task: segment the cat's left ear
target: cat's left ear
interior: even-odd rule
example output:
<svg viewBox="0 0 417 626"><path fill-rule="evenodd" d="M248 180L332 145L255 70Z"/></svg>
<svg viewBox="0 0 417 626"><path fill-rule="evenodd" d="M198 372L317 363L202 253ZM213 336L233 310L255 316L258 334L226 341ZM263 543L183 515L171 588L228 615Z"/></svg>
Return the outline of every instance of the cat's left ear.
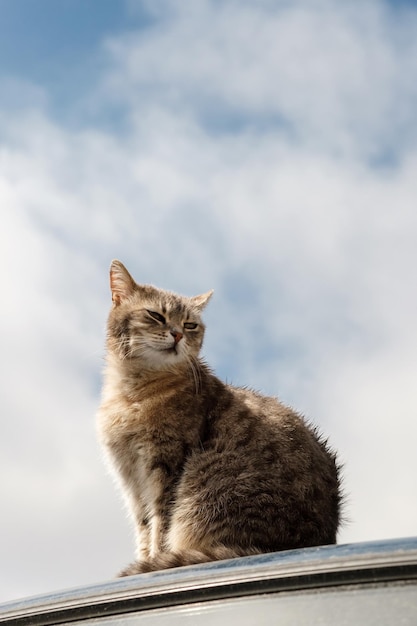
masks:
<svg viewBox="0 0 417 626"><path fill-rule="evenodd" d="M195 307L200 311L202 311L205 307L209 301L214 292L214 290L212 290L208 292L191 298L190 299L194 307Z"/></svg>
<svg viewBox="0 0 417 626"><path fill-rule="evenodd" d="M135 282L127 270L121 262L117 260L113 260L110 267L110 286L112 294L112 298L114 305L118 305L133 294L136 289L136 284Z"/></svg>

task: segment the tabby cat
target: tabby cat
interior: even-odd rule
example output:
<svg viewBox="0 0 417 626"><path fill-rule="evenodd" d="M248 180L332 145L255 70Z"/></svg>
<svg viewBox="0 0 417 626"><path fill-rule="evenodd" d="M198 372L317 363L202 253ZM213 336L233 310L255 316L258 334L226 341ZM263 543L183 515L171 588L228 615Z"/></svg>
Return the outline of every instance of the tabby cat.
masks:
<svg viewBox="0 0 417 626"><path fill-rule="evenodd" d="M113 302L107 329L107 357L101 407L98 416L99 436L111 467L118 478L135 526L137 546L136 561L121 572L122 576L183 565L287 549L335 543L340 514L340 487L335 456L314 428L305 423L301 416L274 398L264 396L249 389L230 386L219 380L199 357L205 328L200 315L213 293L184 297L147 285L137 285L122 263L113 260L110 271L110 283Z"/></svg>

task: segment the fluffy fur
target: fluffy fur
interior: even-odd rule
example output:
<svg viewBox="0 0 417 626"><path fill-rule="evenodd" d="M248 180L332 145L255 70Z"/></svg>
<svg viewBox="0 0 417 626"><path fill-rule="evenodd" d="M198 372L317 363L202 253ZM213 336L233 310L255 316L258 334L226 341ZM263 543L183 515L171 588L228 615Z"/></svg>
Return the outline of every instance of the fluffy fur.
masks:
<svg viewBox="0 0 417 626"><path fill-rule="evenodd" d="M120 261L113 261L110 272L113 305L108 319L107 338L107 360L101 407L98 415L99 435L111 467L118 478L136 529L137 560L123 571L122 575L239 556L336 542L340 514L340 494L337 464L325 441L295 412L274 398L266 397L248 389L226 385L216 377L199 357L205 329L200 315L211 296L211 292L190 299L147 285L137 285Z"/></svg>

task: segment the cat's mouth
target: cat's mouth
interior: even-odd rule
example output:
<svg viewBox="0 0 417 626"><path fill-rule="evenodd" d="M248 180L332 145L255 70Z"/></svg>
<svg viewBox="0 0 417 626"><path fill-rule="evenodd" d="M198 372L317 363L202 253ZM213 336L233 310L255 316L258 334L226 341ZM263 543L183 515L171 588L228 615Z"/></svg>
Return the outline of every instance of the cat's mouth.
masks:
<svg viewBox="0 0 417 626"><path fill-rule="evenodd" d="M159 345L153 346L156 351L162 353L164 353L168 355L175 355L180 356L181 352L177 343L174 343L170 345Z"/></svg>
<svg viewBox="0 0 417 626"><path fill-rule="evenodd" d="M159 347L159 351L168 353L169 354L179 354L178 347L175 343L174 345L166 347L160 348Z"/></svg>

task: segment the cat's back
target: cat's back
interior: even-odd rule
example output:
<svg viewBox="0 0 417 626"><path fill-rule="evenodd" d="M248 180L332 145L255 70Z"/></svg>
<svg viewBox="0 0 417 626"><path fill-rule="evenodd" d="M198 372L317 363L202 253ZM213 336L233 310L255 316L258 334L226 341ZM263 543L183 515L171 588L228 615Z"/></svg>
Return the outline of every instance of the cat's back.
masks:
<svg viewBox="0 0 417 626"><path fill-rule="evenodd" d="M220 410L213 420L213 439L223 439L231 445L252 447L258 450L260 445L273 446L282 451L291 451L300 449L305 445L317 448L317 444L320 439L317 435L315 430L309 426L301 415L275 397L267 396L249 388L224 385L220 395Z"/></svg>

